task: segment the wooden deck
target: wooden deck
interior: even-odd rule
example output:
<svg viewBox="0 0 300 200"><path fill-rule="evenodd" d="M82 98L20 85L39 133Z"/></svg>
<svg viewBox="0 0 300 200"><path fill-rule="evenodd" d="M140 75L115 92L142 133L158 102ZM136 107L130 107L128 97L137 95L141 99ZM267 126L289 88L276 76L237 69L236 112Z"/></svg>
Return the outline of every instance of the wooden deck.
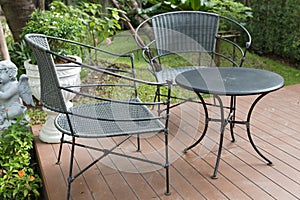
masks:
<svg viewBox="0 0 300 200"><path fill-rule="evenodd" d="M204 141L186 154L182 153L183 148L197 139L203 126L203 117L196 104L185 104L172 110L170 126L170 153L171 165L170 169L171 195L165 196L164 169L156 169L150 165L111 156L90 169L72 183L72 199L82 199L86 200L95 199L118 199L122 200L145 199L189 199L193 200L206 199L300 199L300 85L292 85L272 93L263 98L254 110L251 129L254 141L265 156L272 160L273 165L269 166L258 156L249 143L244 125L235 126L236 142L232 144L228 128L225 133L224 146L217 179L210 179L215 163L219 137L218 131L220 127L218 123L212 122ZM66 198L66 178L68 173L69 147L64 147L62 165L56 165L58 144L45 144L36 139L35 143L48 200L58 200ZM162 144L160 140L161 134L143 140L142 147L143 156L162 158L156 150L161 151ZM75 171L93 159L96 153L79 148L76 152L76 164ZM245 115L254 97L243 97L238 99L238 107L237 118L245 121ZM129 142L120 147L119 151L134 151L133 142ZM216 115L215 109L209 110ZM95 145L99 141L91 141ZM106 140L107 143L112 141Z"/></svg>

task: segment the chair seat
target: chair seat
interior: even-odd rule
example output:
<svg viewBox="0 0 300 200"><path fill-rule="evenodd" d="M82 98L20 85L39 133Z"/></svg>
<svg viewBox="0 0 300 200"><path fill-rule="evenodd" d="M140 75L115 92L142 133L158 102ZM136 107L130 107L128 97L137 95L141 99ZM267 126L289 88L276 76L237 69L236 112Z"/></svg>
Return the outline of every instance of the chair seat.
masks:
<svg viewBox="0 0 300 200"><path fill-rule="evenodd" d="M185 67L171 68L165 69L156 73L157 81L160 82L166 82L166 80L171 81L173 85L176 85L175 80L176 76L180 73L190 70L200 68L202 67L196 66L189 66Z"/></svg>
<svg viewBox="0 0 300 200"><path fill-rule="evenodd" d="M73 115L69 115L74 131L76 137L84 137L88 138L99 137L108 137L122 135L136 134L152 132L158 132L164 130L165 126L159 119L152 119L156 116L144 105L131 104L127 103L103 102L96 102L98 103L93 103L81 105L70 108L70 112L77 114L94 118L98 118L98 120L94 119L94 120ZM70 128L68 124L66 114L59 114L56 118L55 123L56 127L61 131L67 134L71 134ZM135 98L126 101L133 103L134 102L141 102L140 99ZM138 120L142 118L146 120ZM127 121L120 121L125 119ZM99 120L104 119L106 120Z"/></svg>

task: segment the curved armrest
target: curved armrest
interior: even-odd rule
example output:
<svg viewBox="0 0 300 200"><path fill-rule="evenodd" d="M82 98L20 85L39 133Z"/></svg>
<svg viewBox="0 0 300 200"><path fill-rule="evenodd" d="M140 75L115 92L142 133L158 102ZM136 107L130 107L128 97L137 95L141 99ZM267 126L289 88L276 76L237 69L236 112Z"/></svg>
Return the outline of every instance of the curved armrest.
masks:
<svg viewBox="0 0 300 200"><path fill-rule="evenodd" d="M41 87L41 91L43 98L41 98L43 105L48 108L60 112L65 112L67 109L63 99L64 92L69 92L83 97L82 101L78 101L79 104L87 102L110 102L122 104L128 104L127 98L135 99L139 99L139 92L138 90L140 85L146 85L147 88L152 87L155 89L158 87L167 86L169 91L171 91L171 83L165 82L152 82L136 78L134 67L134 57L132 53L128 54L118 54L106 51L99 48L68 40L39 34L27 34L25 38L37 58L39 71L41 75L43 83ZM82 63L74 60L67 56L61 54L50 49L48 39L53 39L58 40L86 48L89 50L92 49L107 54L118 57L126 57L129 59L126 63L125 67L120 69L116 68L107 68L102 66L108 64L111 65L113 63L107 61L107 59L111 58L101 54L101 62L94 64L94 60L92 60L93 64L83 61ZM60 58L71 63L75 64L75 67L79 67L87 69L88 74L93 78L84 80L87 81L80 85L69 85L67 86L60 82L56 73L56 68L53 58ZM169 105L170 101L170 93L165 101L157 102L136 102L133 104L142 106L155 105ZM86 87L92 87L92 90L80 91L80 90ZM102 90L102 88L107 88L109 90ZM100 66L95 66L98 64L102 65ZM95 78L95 76L99 76L99 78ZM107 87L114 87L111 89ZM132 65L129 68L128 65ZM112 90L116 88L118 90Z"/></svg>
<svg viewBox="0 0 300 200"><path fill-rule="evenodd" d="M252 38L249 32L243 25L238 22L234 20L224 16L220 16L220 18L222 18L233 23L239 27L245 32L247 36L247 40L245 45L246 49L249 49L252 43Z"/></svg>
<svg viewBox="0 0 300 200"><path fill-rule="evenodd" d="M148 18L148 19L142 22L136 29L134 36L135 40L139 47L143 49L149 47L149 44L145 44L144 42L140 36L140 32L142 31L142 27L146 24L150 22L152 19L153 18Z"/></svg>

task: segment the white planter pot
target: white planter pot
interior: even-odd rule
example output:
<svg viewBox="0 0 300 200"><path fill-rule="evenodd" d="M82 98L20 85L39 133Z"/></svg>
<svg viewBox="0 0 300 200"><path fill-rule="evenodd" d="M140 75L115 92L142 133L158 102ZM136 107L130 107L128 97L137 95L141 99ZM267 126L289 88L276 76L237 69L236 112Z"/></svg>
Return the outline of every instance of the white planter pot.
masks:
<svg viewBox="0 0 300 200"><path fill-rule="evenodd" d="M45 108L43 108L47 113L46 123L44 124L42 129L39 134L40 140L47 143L59 143L61 138L61 132L57 130L54 124L54 120L58 113L49 110ZM56 69L59 79L61 86L76 85L80 84L80 74L81 68L75 66L74 62L68 64L64 64L63 63L64 67L58 67L62 65L60 64L56 65L57 67ZM29 85L31 89L32 94L40 101L40 78L38 68L38 66L31 64L28 59L24 64L26 71L26 73L29 79ZM73 105L70 101L76 95L68 92L62 92L67 102L66 103L69 108ZM81 57L71 56L75 58L77 62L82 62Z"/></svg>

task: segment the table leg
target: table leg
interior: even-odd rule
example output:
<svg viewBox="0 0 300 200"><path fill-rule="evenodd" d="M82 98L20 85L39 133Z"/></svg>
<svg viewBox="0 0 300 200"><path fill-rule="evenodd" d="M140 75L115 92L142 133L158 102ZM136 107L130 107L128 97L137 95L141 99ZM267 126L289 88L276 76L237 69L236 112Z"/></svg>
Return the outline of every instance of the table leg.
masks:
<svg viewBox="0 0 300 200"><path fill-rule="evenodd" d="M221 122L220 134L220 138L218 152L215 166L212 178L215 179L217 178L217 174L219 165L221 158L222 149L224 137L224 134L225 128L228 123L230 124L230 128L232 140L233 143L235 140L233 129L235 124L245 124L247 129L247 134L250 142L255 151L265 160L268 162L268 165L272 165L272 162L263 155L257 148L252 138L250 128L250 121L252 113L254 109L254 108L260 99L266 95L268 93L265 93L256 98L256 99L252 104L248 112L247 117L247 121L236 121L235 119L236 103L236 98L235 96L231 96L230 109L230 114L227 119L225 119L224 114L224 106L222 100L219 95L214 95L214 99L218 101L220 109L220 115L221 115L219 120L215 119L212 119L208 117L208 111L207 106L201 94L197 93L198 96L202 103L204 109L205 121L205 126L201 136L200 137L197 141L188 147L185 148L183 152L185 153L200 143L203 139L207 131L209 121L217 121Z"/></svg>
<svg viewBox="0 0 300 200"><path fill-rule="evenodd" d="M234 132L233 129L235 124L234 123L235 119L236 103L236 96L231 96L230 103L230 114L232 114L232 116L230 120L229 118L230 128L231 136L232 140L230 141L235 142Z"/></svg>
<svg viewBox="0 0 300 200"><path fill-rule="evenodd" d="M220 139L218 153L216 162L213 175L212 176L213 179L216 179L217 177L217 175L219 164L221 157L223 143L224 133L225 128L228 122L226 120L225 122L224 113L224 107L221 99L220 96L216 95L214 95L215 99L217 99L219 103L220 109L221 126L220 131Z"/></svg>
<svg viewBox="0 0 300 200"><path fill-rule="evenodd" d="M188 147L187 147L182 151L185 153L189 150L191 149L201 142L204 137L206 133L208 128L208 124L210 120L209 121L208 114L207 106L203 98L200 93L197 93L198 96L202 104L204 109L205 121L204 129L201 136L200 137L197 141Z"/></svg>
<svg viewBox="0 0 300 200"><path fill-rule="evenodd" d="M246 124L248 137L251 144L254 149L263 159L267 161L268 165L272 165L272 162L261 153L257 148L251 136L250 125L250 123L251 115L253 111L255 106L258 102L261 99L267 94L269 93L264 93L262 94L256 98L256 99L252 104L248 112Z"/></svg>
<svg viewBox="0 0 300 200"><path fill-rule="evenodd" d="M218 152L217 158L212 178L215 179L217 178L217 173L221 156L223 143L224 135L225 128L228 123L230 123L232 132L232 141L234 141L233 128L234 124L234 120L232 121L230 120L234 117L235 113L235 97L231 99L230 111L231 115L226 119L225 120L224 113L224 106L220 96L216 95L214 95L214 99L218 100L220 111L220 119L212 119L208 117L208 112L206 103L200 93L197 93L198 96L202 103L204 109L205 121L205 126L201 136L200 137L197 141L188 147L184 149L184 153L191 149L200 143L204 137L207 131L209 121L216 121L221 123L220 134L220 138Z"/></svg>

